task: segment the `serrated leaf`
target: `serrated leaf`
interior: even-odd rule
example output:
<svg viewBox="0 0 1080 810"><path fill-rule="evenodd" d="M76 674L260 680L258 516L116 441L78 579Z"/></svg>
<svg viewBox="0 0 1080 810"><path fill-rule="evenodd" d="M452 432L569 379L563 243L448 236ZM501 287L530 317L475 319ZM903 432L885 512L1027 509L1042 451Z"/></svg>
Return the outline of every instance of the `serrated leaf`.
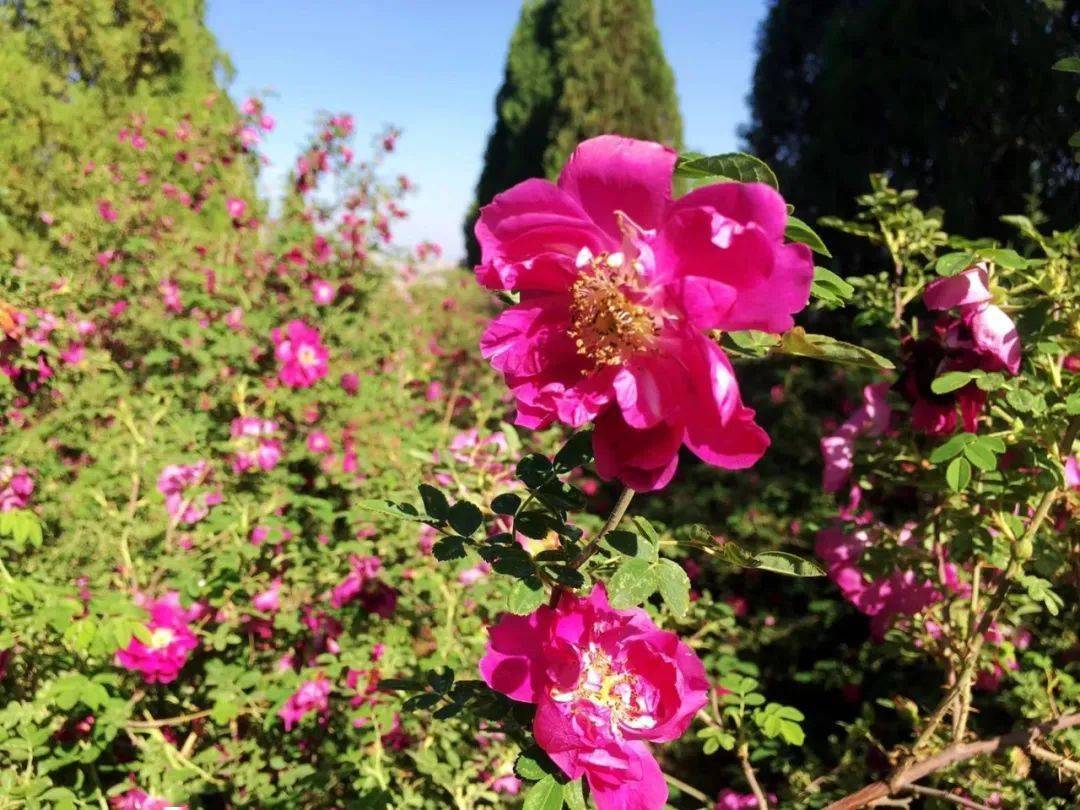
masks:
<svg viewBox="0 0 1080 810"><path fill-rule="evenodd" d="M680 617L684 616L689 608L691 583L686 571L675 561L668 559L664 559L659 562L655 575L657 587L662 598L667 605L676 616Z"/></svg>
<svg viewBox="0 0 1080 810"><path fill-rule="evenodd" d="M950 253L940 257L935 264L935 268L937 273L942 276L952 276L961 272L966 269L974 262L974 258L970 253L964 252L958 252L954 253Z"/></svg>
<svg viewBox="0 0 1080 810"><path fill-rule="evenodd" d="M742 182L762 182L778 190L778 182L771 168L763 161L751 155L739 152L708 156L688 155L681 158L676 167L675 173L680 176L697 179L712 178Z"/></svg>
<svg viewBox="0 0 1080 810"><path fill-rule="evenodd" d="M937 394L945 394L962 388L978 376L976 373L964 371L949 371L935 378L931 383L931 390Z"/></svg>
<svg viewBox="0 0 1080 810"><path fill-rule="evenodd" d="M965 458L973 465L983 471L990 471L996 469L997 465L996 457L989 447L980 442L975 442L964 447L963 453Z"/></svg>
<svg viewBox="0 0 1080 810"><path fill-rule="evenodd" d="M977 437L973 434L969 433L961 433L951 437L944 443L933 450L930 456L930 461L935 464L939 464L952 458L960 454L964 448L975 441Z"/></svg>
<svg viewBox="0 0 1080 810"><path fill-rule="evenodd" d="M436 520L444 520L448 517L450 509L449 503L446 497L441 491L434 487L427 484L420 484L418 489L427 514L432 518Z"/></svg>
<svg viewBox="0 0 1080 810"><path fill-rule="evenodd" d="M448 517L451 527L462 536L467 537L471 536L483 524L483 517L480 508L464 499L455 503L449 510Z"/></svg>
<svg viewBox="0 0 1080 810"><path fill-rule="evenodd" d="M507 598L507 610L517 615L527 615L537 610L547 599L547 593L541 581L537 577L533 576L517 580L511 588Z"/></svg>
<svg viewBox="0 0 1080 810"><path fill-rule="evenodd" d="M752 567L759 569L796 577L816 577L825 575L825 571L815 563L792 553L779 551L765 551L753 555L752 562Z"/></svg>
<svg viewBox="0 0 1080 810"><path fill-rule="evenodd" d="M658 585L655 570L655 563L635 557L622 562L607 584L610 603L614 608L623 609L633 607L643 604L656 590Z"/></svg>

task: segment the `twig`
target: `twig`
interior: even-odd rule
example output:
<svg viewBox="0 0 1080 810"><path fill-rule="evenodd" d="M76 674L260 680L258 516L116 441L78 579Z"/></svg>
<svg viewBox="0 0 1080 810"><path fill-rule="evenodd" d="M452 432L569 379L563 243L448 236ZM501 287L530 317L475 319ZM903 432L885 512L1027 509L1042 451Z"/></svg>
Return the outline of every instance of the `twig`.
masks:
<svg viewBox="0 0 1080 810"><path fill-rule="evenodd" d="M906 789L917 794L936 798L956 804L974 810L992 810L987 806L943 790L916 785L909 785Z"/></svg>
<svg viewBox="0 0 1080 810"><path fill-rule="evenodd" d="M1034 758L1046 763L1051 764L1060 769L1069 772L1073 774L1080 775L1080 764L1052 751L1032 743L1027 748L1028 753Z"/></svg>
<svg viewBox="0 0 1080 810"><path fill-rule="evenodd" d="M665 780L671 785L676 788L681 792L703 803L706 807L711 806L714 802L704 793L688 784L669 774L665 774Z"/></svg>
<svg viewBox="0 0 1080 810"><path fill-rule="evenodd" d="M588 542L575 560L570 563L569 567L576 570L582 566L597 550L602 539L619 525L635 493L633 489L625 487L601 528ZM552 608L557 605L559 599L565 588L557 584L553 590L549 604Z"/></svg>
<svg viewBox="0 0 1080 810"><path fill-rule="evenodd" d="M888 781L875 782L829 805L825 810L852 810L870 805L874 801L902 791L928 775L962 761L1016 747L1029 748L1035 740L1045 735L1080 725L1080 711L1031 727L1015 731L1008 734L970 743L953 745L933 756L912 764Z"/></svg>
<svg viewBox="0 0 1080 810"><path fill-rule="evenodd" d="M749 760L748 746L745 743L739 746L737 753L745 777L757 802L758 810L768 810L769 805L766 797L757 780L756 775Z"/></svg>

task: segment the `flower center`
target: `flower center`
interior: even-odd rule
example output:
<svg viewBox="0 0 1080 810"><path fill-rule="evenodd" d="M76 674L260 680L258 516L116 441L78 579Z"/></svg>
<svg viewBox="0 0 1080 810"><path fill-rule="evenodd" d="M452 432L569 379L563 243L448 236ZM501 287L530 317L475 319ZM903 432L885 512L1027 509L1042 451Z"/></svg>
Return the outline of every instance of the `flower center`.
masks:
<svg viewBox="0 0 1080 810"><path fill-rule="evenodd" d="M307 367L314 366L317 362L317 357L313 348L305 345L300 348L298 352L298 360L301 365Z"/></svg>
<svg viewBox="0 0 1080 810"><path fill-rule="evenodd" d="M658 331L657 319L649 309L634 299L642 296L641 282L638 274L641 268L640 262L627 262L623 253L603 254L594 257L584 248L577 260L581 271L571 288L571 327L568 333L575 343L578 354L593 360L596 365L620 365L630 357L650 347Z"/></svg>
<svg viewBox="0 0 1080 810"><path fill-rule="evenodd" d="M171 629L162 627L154 630L151 636L150 644L150 648L156 650L166 647L174 640L174 634Z"/></svg>
<svg viewBox="0 0 1080 810"><path fill-rule="evenodd" d="M575 688L565 692L553 689L551 696L557 702L584 701L607 712L612 733L617 735L619 726L635 729L652 728L656 723L638 678L634 674L616 669L611 659L605 652L593 644L583 654L581 675Z"/></svg>

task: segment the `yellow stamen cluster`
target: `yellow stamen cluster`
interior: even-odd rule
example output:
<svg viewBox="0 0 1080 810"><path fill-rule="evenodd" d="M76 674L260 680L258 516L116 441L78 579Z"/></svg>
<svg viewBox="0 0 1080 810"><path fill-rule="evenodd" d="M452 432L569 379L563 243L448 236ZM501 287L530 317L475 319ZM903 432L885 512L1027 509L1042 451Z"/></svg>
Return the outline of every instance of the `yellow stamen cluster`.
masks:
<svg viewBox="0 0 1080 810"><path fill-rule="evenodd" d="M650 347L658 331L655 317L647 307L633 301L629 294L641 288L636 264L627 264L621 254L601 254L588 262L571 288L571 326L569 333L580 355L592 359L596 365L620 365L633 355Z"/></svg>

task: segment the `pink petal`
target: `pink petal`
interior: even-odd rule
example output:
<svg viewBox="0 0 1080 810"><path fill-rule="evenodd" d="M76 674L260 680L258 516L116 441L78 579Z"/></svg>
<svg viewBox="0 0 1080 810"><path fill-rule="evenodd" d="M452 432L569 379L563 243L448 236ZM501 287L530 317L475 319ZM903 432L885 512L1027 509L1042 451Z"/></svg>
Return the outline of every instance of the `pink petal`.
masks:
<svg viewBox="0 0 1080 810"><path fill-rule="evenodd" d="M543 629L549 620L549 610L543 607L534 613L527 616L504 614L496 625L490 627L488 648L479 666L482 678L489 686L515 700L523 702L536 702L544 679Z"/></svg>
<svg viewBox="0 0 1080 810"><path fill-rule="evenodd" d="M961 273L950 277L939 278L926 285L923 294L925 306L931 310L945 310L961 306L983 303L992 299L988 286L988 273L984 265L973 265Z"/></svg>
<svg viewBox="0 0 1080 810"><path fill-rule="evenodd" d="M782 240L787 222L787 208L783 197L767 184L727 182L708 185L693 190L678 199L672 206L669 214L673 215L682 210L703 207L710 207L723 216L743 224L756 223L774 240Z"/></svg>
<svg viewBox="0 0 1080 810"><path fill-rule="evenodd" d="M584 246L596 253L615 246L596 226L574 198L547 180L529 179L496 196L491 203L482 208L475 229L482 253L482 263L477 269L478 279L485 285L494 288L511 288L522 276L521 268L505 267L526 262L544 254L560 254L573 260Z"/></svg>
<svg viewBox="0 0 1080 810"><path fill-rule="evenodd" d="M605 480L618 479L628 486L638 491L649 491L662 488L671 480L677 468L679 448L682 440L682 430L662 421L652 428L639 430L628 425L618 409L610 408L596 420L593 441L597 472Z"/></svg>
<svg viewBox="0 0 1080 810"><path fill-rule="evenodd" d="M986 304L966 314L966 319L971 330L976 348L981 352L991 355L1002 367L1014 375L1018 373L1021 361L1021 351L1019 338L1015 325L1009 316L996 305Z"/></svg>
<svg viewBox="0 0 1080 810"><path fill-rule="evenodd" d="M663 420L675 421L682 409L687 390L685 383L685 369L673 357L665 356L650 356L633 358L616 373L613 384L617 400L626 423L634 428L646 429L654 427Z"/></svg>
<svg viewBox="0 0 1080 810"><path fill-rule="evenodd" d="M615 212L621 211L642 228L648 230L657 227L671 198L671 179L677 156L675 151L658 143L636 140L615 135L605 135L582 142L575 150L563 169L558 181L559 188L576 198L594 222L616 241L621 241L621 233Z"/></svg>
<svg viewBox="0 0 1080 810"><path fill-rule="evenodd" d="M736 379L730 363L720 347L700 336L697 348L700 354L696 361L696 367L691 369L691 378L698 384L704 381L708 387L695 392L695 406L688 409L685 443L703 461L727 469L743 469L753 465L764 453L770 443L768 435L754 421L754 411L742 404Z"/></svg>

